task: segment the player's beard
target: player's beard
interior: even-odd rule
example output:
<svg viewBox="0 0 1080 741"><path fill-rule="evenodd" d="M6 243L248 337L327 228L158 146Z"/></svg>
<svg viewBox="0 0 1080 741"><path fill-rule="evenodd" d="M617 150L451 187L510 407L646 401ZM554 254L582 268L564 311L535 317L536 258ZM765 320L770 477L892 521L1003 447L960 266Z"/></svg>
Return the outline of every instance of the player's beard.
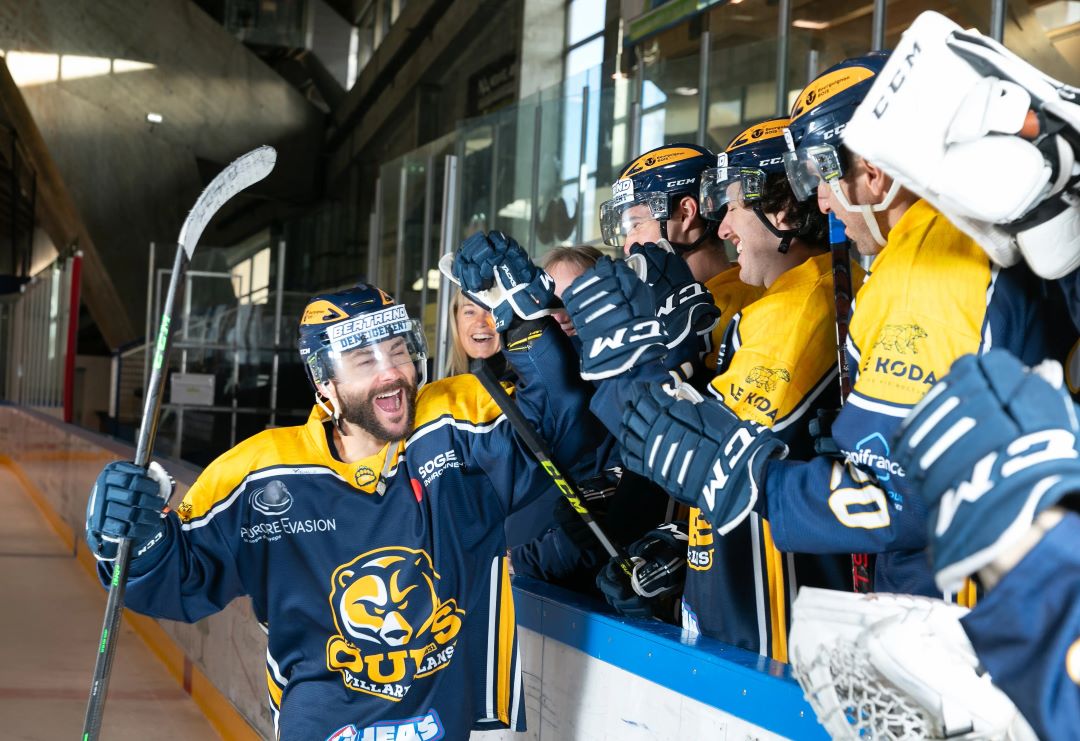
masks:
<svg viewBox="0 0 1080 741"><path fill-rule="evenodd" d="M386 442L395 442L406 438L413 431L415 420L417 387L403 380L399 380L370 390L365 398L352 397L339 393L338 402L340 418L363 429L379 441ZM386 428L378 416L374 400L378 395L395 391L403 388L402 398L405 414L404 426L399 433Z"/></svg>

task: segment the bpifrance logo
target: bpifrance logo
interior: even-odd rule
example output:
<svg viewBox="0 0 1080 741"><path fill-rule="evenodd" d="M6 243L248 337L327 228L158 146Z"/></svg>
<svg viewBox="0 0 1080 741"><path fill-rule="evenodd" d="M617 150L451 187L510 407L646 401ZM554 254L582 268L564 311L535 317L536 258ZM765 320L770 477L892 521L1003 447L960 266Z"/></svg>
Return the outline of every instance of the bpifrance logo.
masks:
<svg viewBox="0 0 1080 741"><path fill-rule="evenodd" d="M293 503L293 498L284 483L278 480L272 480L263 487L254 490L249 496L249 502L253 509L266 516L275 516L282 515L290 509Z"/></svg>
<svg viewBox="0 0 1080 741"><path fill-rule="evenodd" d="M440 577L434 570L430 556L422 550L393 546L369 551L336 568L331 578L330 606L337 633L327 640L327 669L341 673L344 685L349 689L396 702L405 696L414 682L444 668L451 662L465 612L458 608L455 599L441 600L437 588Z"/></svg>
<svg viewBox="0 0 1080 741"><path fill-rule="evenodd" d="M393 720L383 721L366 727L349 724L330 735L325 741L436 741L443 738L445 733L438 713L433 709L423 715L403 720Z"/></svg>

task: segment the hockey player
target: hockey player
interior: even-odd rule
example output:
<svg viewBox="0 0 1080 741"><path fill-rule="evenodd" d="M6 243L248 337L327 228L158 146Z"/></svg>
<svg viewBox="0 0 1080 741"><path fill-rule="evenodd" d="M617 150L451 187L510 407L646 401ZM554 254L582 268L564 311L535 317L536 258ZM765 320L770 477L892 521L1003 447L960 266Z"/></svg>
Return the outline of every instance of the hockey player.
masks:
<svg viewBox="0 0 1080 741"><path fill-rule="evenodd" d="M721 347L719 372L709 385L709 392L740 417L773 429L797 457L808 458L814 453L807 425L817 409L834 409L839 405L836 363L835 304L826 220L812 201L797 202L787 182L782 159L786 148L783 133L790 121L784 117L755 124L733 138L719 158L720 166L703 172L700 200L705 217L719 220L719 233L737 246L741 280L763 288L764 295L735 314ZM682 627L785 661L788 605L797 583L842 588L850 586L847 560L779 553L773 542L768 521L752 512L748 525L718 536L698 507L690 508L688 569L682 604ZM602 574L604 590L624 609L633 602L617 566L611 563ZM649 536L667 539L670 527ZM856 267L855 284L861 284L861 271ZM657 547L641 551L660 553Z"/></svg>
<svg viewBox="0 0 1080 741"><path fill-rule="evenodd" d="M699 202L701 172L715 165L716 157L706 148L691 144L674 143L653 149L641 155L625 167L612 187L612 199L601 204L600 215L602 235L606 244L621 248L628 257L634 245L656 244L666 239L688 265L695 281L703 283L721 314L704 347L704 365L710 369L716 368L716 354L728 324L737 311L760 296L762 290L739 280L739 268L728 259L723 242L717 235L716 224L703 216Z"/></svg>
<svg viewBox="0 0 1080 741"><path fill-rule="evenodd" d="M519 443L495 404L472 376L458 376L425 385L425 336L404 309L378 288L361 284L352 289L317 296L308 304L300 324L300 351L318 400L306 425L265 430L222 455L203 472L174 512L161 514L166 477L120 462L109 464L99 476L88 504L86 536L93 553L105 562L114 556L119 536L134 540L127 606L149 615L193 622L222 608L238 595L250 595L254 612L268 630L267 675L269 700L280 739L298 740L380 737L465 738L471 728L523 727L522 696L509 576L505 569L503 521L507 513L551 486L551 479ZM585 409L587 393L568 357L567 338L550 319L503 326L506 354L522 381L517 402L564 460L584 453L592 437ZM464 262L490 240L480 233L465 241L456 258ZM515 276L524 285L540 278L535 271ZM531 295L542 296L549 288L540 280Z"/></svg>
<svg viewBox="0 0 1080 741"><path fill-rule="evenodd" d="M937 595L925 563L925 514L920 500L912 497L904 468L893 458L889 440L902 418L962 353L987 351L992 346L1010 348L1026 361L1040 361L1052 351L1046 324L1040 317L1035 279L1025 270L1001 271L975 244L924 201L903 189L875 165L847 151L840 142L843 129L887 58L880 52L842 62L821 75L800 94L793 108L786 168L793 189L800 198L816 197L823 212L836 211L861 255L876 255L874 267L856 298L847 348L855 374L853 391L831 429L842 459L821 455L806 461L785 461L786 446L760 423L742 420L718 403L676 400L655 389L645 389L624 417L623 458L630 469L642 471L685 501L699 505L719 532L726 533L754 511L770 521L773 540L782 551L805 553L876 552L875 583L877 590ZM656 465L661 449L672 465Z"/></svg>
<svg viewBox="0 0 1080 741"><path fill-rule="evenodd" d="M1041 738L1065 738L1075 734L1080 710L1080 457L1078 410L1064 390L1062 367L1048 362L1031 372L1003 350L980 356L967 356L957 361L948 375L931 390L903 424L896 455L928 506L930 552L937 584L943 591L954 591L969 577L975 576L988 594L961 622L979 658L996 683L1012 699Z"/></svg>

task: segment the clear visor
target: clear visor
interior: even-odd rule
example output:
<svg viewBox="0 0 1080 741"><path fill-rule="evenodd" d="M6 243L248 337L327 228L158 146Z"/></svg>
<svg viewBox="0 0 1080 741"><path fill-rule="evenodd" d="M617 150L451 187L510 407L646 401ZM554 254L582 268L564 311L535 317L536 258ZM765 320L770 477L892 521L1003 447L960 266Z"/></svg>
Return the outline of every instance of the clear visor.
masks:
<svg viewBox="0 0 1080 741"><path fill-rule="evenodd" d="M382 372L401 366L413 364L418 374L416 381L418 386L425 380L419 376L426 370L427 349L425 336L418 321L410 319L404 313L404 307L393 307L402 309L402 319L384 324L377 324L358 331L336 337L331 334L329 345L321 349L312 357L307 359L317 379L328 380L327 376L343 383L368 379Z"/></svg>
<svg viewBox="0 0 1080 741"><path fill-rule="evenodd" d="M702 174L699 199L702 214L707 220L722 221L728 203L733 202L739 204L760 199L766 175L762 170L736 167L719 167L706 169Z"/></svg>
<svg viewBox="0 0 1080 741"><path fill-rule="evenodd" d="M784 154L784 161L787 177L791 187L798 200L803 201L815 196L819 183L831 183L844 175L840 154L834 146L825 144L799 148L794 151L789 151Z"/></svg>
<svg viewBox="0 0 1080 741"><path fill-rule="evenodd" d="M635 195L626 200L614 199L602 203L600 209L601 230L604 243L617 248L623 246L628 235L643 222L666 220L668 216L667 207L668 198L665 192L649 192Z"/></svg>

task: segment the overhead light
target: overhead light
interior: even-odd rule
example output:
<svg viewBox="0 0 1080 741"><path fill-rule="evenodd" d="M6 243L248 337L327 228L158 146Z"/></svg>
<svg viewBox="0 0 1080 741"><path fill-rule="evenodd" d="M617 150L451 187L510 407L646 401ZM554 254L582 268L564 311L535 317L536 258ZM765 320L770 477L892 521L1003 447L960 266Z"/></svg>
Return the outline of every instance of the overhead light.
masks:
<svg viewBox="0 0 1080 741"><path fill-rule="evenodd" d="M154 112L148 112L146 115L146 121L152 124L159 124L163 122L163 117L161 114Z"/></svg>
<svg viewBox="0 0 1080 741"><path fill-rule="evenodd" d="M796 19L790 24L794 27L812 30L824 30L830 27L829 22L823 21L816 21L804 19Z"/></svg>
<svg viewBox="0 0 1080 741"><path fill-rule="evenodd" d="M678 86L673 89L673 93L678 95L685 96L692 96L698 94L698 88L692 87L682 86Z"/></svg>

